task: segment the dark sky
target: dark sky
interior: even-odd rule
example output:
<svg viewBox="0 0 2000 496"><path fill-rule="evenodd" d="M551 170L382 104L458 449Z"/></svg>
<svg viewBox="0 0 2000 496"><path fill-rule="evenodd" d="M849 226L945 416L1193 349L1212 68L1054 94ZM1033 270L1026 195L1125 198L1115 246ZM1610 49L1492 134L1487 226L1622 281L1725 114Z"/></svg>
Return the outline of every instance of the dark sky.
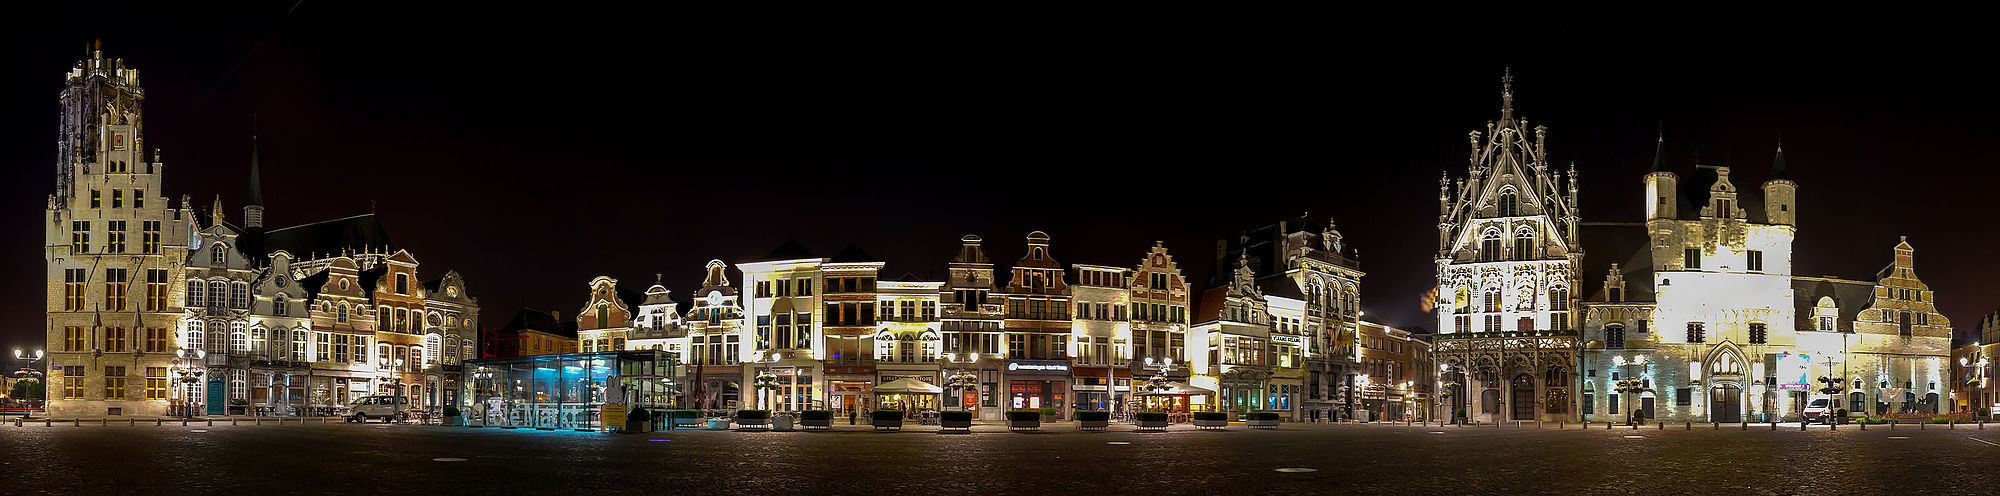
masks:
<svg viewBox="0 0 2000 496"><path fill-rule="evenodd" d="M1962 334L2000 297L1986 256L2000 235L1986 227L2000 119L1979 26L1872 24L1867 30L1802 19L1610 21L1557 16L1377 17L1337 12L969 12L717 13L635 9L556 10L331 3L276 4L189 10L92 5L18 14L0 94L0 160L8 170L0 200L0 280L0 315L10 315L0 346L41 345L41 212L52 189L59 79L93 38L143 72L148 146L165 148L168 194L192 194L203 208L218 193L240 220L253 114L259 114L267 224L287 226L374 211L429 278L458 269L494 324L522 303L574 313L592 276L605 273L641 289L658 273L682 297L699 284L705 260L746 261L792 237L827 255L854 241L889 263L887 273L939 274L964 233L983 235L995 260L1018 259L1027 231L1048 231L1060 262L1133 265L1154 240L1164 240L1194 277L1206 277L1216 239L1304 212L1336 219L1364 265L1363 309L1397 324L1430 326L1416 304L1433 282L1437 174L1465 170L1466 133L1497 117L1500 72L1512 66L1520 114L1548 128L1552 159L1580 167L1586 221L1639 221L1641 185L1662 122L1673 166L1691 171L1695 153L1732 162L1741 186L1761 183L1781 135L1800 191L1797 273L1864 278L1888 263L1898 235L1911 236L1920 272Z"/></svg>

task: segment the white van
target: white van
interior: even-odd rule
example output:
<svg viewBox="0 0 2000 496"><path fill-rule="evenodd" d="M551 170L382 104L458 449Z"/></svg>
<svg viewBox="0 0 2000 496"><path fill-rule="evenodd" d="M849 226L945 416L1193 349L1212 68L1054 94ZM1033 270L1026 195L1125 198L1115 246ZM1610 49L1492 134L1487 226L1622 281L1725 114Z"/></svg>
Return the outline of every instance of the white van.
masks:
<svg viewBox="0 0 2000 496"><path fill-rule="evenodd" d="M363 422L372 418L390 420L390 419L407 418L407 414L414 411L408 397L385 395L361 397L349 405L351 414L347 417L349 422Z"/></svg>
<svg viewBox="0 0 2000 496"><path fill-rule="evenodd" d="M1828 423L1833 423L1837 414L1838 406L1834 398L1826 394L1814 394L1810 399L1802 413L1806 420Z"/></svg>

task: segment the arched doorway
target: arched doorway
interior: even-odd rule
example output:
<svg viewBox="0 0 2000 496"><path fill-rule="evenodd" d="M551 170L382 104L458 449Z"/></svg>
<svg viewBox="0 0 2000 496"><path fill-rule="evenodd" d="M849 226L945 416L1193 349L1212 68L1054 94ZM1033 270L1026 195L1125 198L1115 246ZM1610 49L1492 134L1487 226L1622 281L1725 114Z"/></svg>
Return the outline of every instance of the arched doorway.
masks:
<svg viewBox="0 0 2000 496"><path fill-rule="evenodd" d="M1533 420L1536 395L1533 376L1523 373L1513 379L1511 385L1511 418L1515 420Z"/></svg>
<svg viewBox="0 0 2000 496"><path fill-rule="evenodd" d="M1939 407L1939 395L1934 392L1926 394L1924 401L1924 405L1927 413L1935 414L1938 413Z"/></svg>
<svg viewBox="0 0 2000 496"><path fill-rule="evenodd" d="M1730 423L1741 421L1741 391L1735 384L1718 384L1712 389L1710 394L1711 402L1710 419L1715 422Z"/></svg>

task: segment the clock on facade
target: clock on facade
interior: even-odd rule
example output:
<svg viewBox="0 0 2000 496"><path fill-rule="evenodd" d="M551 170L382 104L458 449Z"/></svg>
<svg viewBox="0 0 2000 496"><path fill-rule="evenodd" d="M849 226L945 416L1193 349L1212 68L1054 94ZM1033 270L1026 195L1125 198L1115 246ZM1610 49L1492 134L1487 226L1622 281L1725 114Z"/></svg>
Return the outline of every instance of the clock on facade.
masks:
<svg viewBox="0 0 2000 496"><path fill-rule="evenodd" d="M711 290L706 297L708 306L720 306L723 301L723 294L718 290Z"/></svg>

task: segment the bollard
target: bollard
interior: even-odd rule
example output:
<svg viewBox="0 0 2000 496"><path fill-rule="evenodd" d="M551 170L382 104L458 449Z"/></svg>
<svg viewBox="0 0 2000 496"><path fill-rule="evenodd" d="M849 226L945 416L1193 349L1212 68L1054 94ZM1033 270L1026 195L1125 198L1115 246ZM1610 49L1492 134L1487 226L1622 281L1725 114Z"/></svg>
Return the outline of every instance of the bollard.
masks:
<svg viewBox="0 0 2000 496"><path fill-rule="evenodd" d="M1538 418L1536 420L1537 429L1540 430L1542 427L1542 419Z"/></svg>
<svg viewBox="0 0 2000 496"><path fill-rule="evenodd" d="M1829 420L1829 428L1833 431L1837 431L1837 420Z"/></svg>
<svg viewBox="0 0 2000 496"><path fill-rule="evenodd" d="M236 425L240 425L238 423L240 419L232 417L231 420L231 424L232 426Z"/></svg>
<svg viewBox="0 0 2000 496"><path fill-rule="evenodd" d="M1559 421L1559 425L1558 430L1562 430L1566 429L1566 421Z"/></svg>
<svg viewBox="0 0 2000 496"><path fill-rule="evenodd" d="M183 425L184 427L188 425L188 421L185 417L181 420L183 421Z"/></svg>
<svg viewBox="0 0 2000 496"><path fill-rule="evenodd" d="M1664 422L1660 421L1656 430L1664 430Z"/></svg>
<svg viewBox="0 0 2000 496"><path fill-rule="evenodd" d="M261 425L261 423L263 418L261 417L257 417L254 419L255 425Z"/></svg>
<svg viewBox="0 0 2000 496"><path fill-rule="evenodd" d="M213 426L215 421L211 418L207 420L207 425L209 426Z"/></svg>
<svg viewBox="0 0 2000 496"><path fill-rule="evenodd" d="M45 427L48 427L52 425L52 419L49 419L45 418Z"/></svg>
<svg viewBox="0 0 2000 496"><path fill-rule="evenodd" d="M156 426L162 426L163 424L163 419L157 418L156 419Z"/></svg>
<svg viewBox="0 0 2000 496"><path fill-rule="evenodd" d="M108 418L101 418L100 421L100 426L108 426Z"/></svg>
<svg viewBox="0 0 2000 496"><path fill-rule="evenodd" d="M81 423L80 424L80 419L73 419L73 426L80 427Z"/></svg>
<svg viewBox="0 0 2000 496"><path fill-rule="evenodd" d="M15 426L18 427L22 427L23 421L22 423L22 419L18 418L15 421Z"/></svg>
<svg viewBox="0 0 2000 496"><path fill-rule="evenodd" d="M128 426L136 426L136 419L134 418L132 419L128 419Z"/></svg>
<svg viewBox="0 0 2000 496"><path fill-rule="evenodd" d="M1865 431L1867 427L1868 423L1865 421L1863 421L1858 424L1860 429L1860 430Z"/></svg>
<svg viewBox="0 0 2000 496"><path fill-rule="evenodd" d="M1775 431L1776 427L1779 422L1775 421L1774 421L1770 423L1770 425L1771 429L1769 430Z"/></svg>
<svg viewBox="0 0 2000 496"><path fill-rule="evenodd" d="M1927 423L1921 422L1917 424L1919 425L1919 430L1924 430L1926 426Z"/></svg>
<svg viewBox="0 0 2000 496"><path fill-rule="evenodd" d="M1955 419L1954 420L1948 421L1948 430L1955 430L1955 424L1956 426Z"/></svg>
<svg viewBox="0 0 2000 496"><path fill-rule="evenodd" d="M1606 422L1607 427L1607 431L1612 429L1612 424L1611 420Z"/></svg>
<svg viewBox="0 0 2000 496"><path fill-rule="evenodd" d="M1899 421L1892 419L1891 423L1887 424L1890 425L1890 430L1894 430Z"/></svg>

